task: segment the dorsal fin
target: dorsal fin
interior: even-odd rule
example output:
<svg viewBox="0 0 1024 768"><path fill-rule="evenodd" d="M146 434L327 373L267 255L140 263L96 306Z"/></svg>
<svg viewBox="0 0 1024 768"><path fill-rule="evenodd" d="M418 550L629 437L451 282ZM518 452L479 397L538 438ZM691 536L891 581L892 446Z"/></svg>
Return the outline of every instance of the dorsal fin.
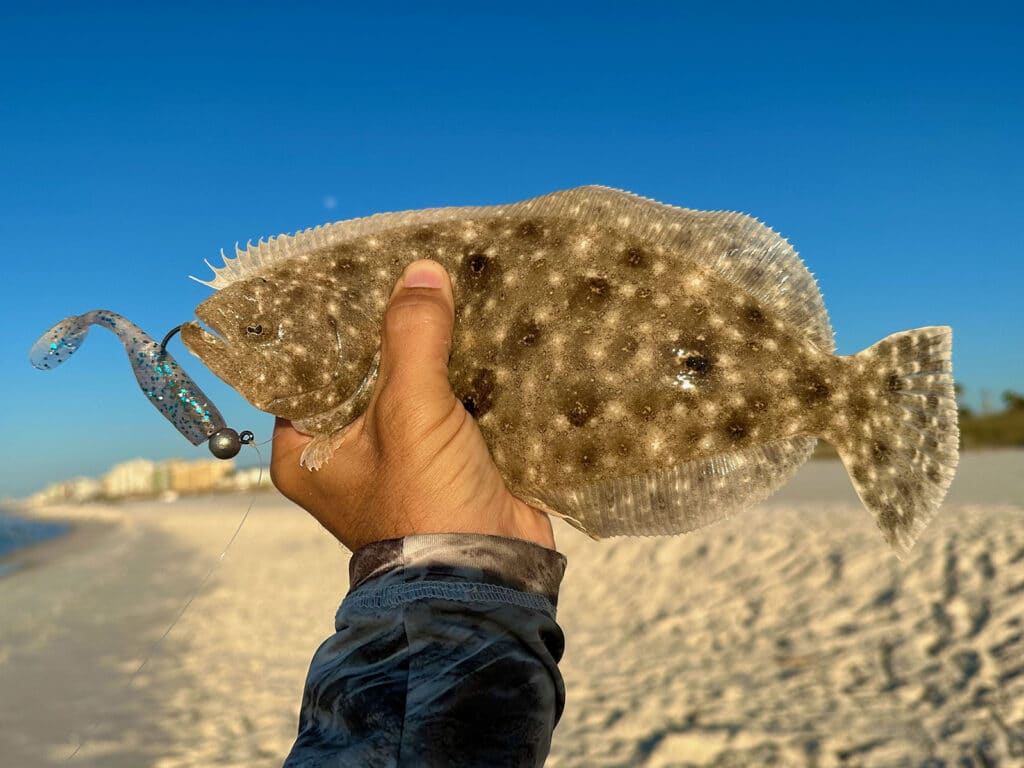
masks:
<svg viewBox="0 0 1024 768"><path fill-rule="evenodd" d="M583 186L508 205L435 208L380 214L320 226L291 235L282 235L236 250L236 258L224 257L224 267L214 268L215 278L209 281L195 280L218 290L240 279L251 277L291 257L398 227L499 216L522 217L533 215L570 218L590 223L611 222L628 225L639 238L674 249L680 246L702 264L774 310L781 319L829 354L835 350L834 335L816 282L788 241L757 220L742 213L697 211L663 204L628 192L600 186Z"/></svg>

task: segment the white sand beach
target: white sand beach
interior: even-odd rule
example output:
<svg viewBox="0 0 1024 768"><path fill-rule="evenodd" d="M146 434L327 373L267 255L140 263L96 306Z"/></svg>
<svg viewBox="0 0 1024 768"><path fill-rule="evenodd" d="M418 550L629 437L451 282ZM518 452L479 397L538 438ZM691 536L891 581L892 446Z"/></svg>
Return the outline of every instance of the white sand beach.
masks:
<svg viewBox="0 0 1024 768"><path fill-rule="evenodd" d="M1024 452L967 453L944 507L904 564L893 557L836 461L811 462L773 499L733 519L686 536L594 542L556 520L556 543L569 559L557 614L568 644L561 664L568 698L547 765L555 766L786 766L1024 766ZM77 522L76 532L17 554L19 569L0 580L0 764L28 768L59 765L120 767L279 766L294 736L305 671L315 649L333 630L333 615L347 588L348 553L303 512L274 493L50 509L35 514ZM253 498L250 519L191 606L135 679L130 677L207 573ZM84 736L84 745L71 763L62 762Z"/></svg>

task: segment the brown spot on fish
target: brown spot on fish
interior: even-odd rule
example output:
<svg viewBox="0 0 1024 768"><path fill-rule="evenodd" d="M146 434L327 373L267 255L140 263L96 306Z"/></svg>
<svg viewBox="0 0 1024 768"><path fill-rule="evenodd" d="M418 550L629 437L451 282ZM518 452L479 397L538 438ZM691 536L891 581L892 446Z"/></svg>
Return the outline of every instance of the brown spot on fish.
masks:
<svg viewBox="0 0 1024 768"><path fill-rule="evenodd" d="M650 260L647 253L642 247L634 245L629 247L624 251L622 261L625 266L638 269L647 268Z"/></svg>
<svg viewBox="0 0 1024 768"><path fill-rule="evenodd" d="M465 254L462 261L461 275L465 280L466 284L477 290L483 291L488 289L495 283L500 267L496 259L478 251L472 251Z"/></svg>
<svg viewBox="0 0 1024 768"><path fill-rule="evenodd" d="M533 241L542 238L544 234L544 229L541 223L535 220L523 220L515 229L517 237L523 240Z"/></svg>
<svg viewBox="0 0 1024 768"><path fill-rule="evenodd" d="M682 436L684 443L692 448L697 446L704 438L705 434L701 429L692 428L685 431Z"/></svg>
<svg viewBox="0 0 1024 768"><path fill-rule="evenodd" d="M432 244L437 240L437 234L435 228L424 226L415 231L412 235L412 240L417 244L425 246Z"/></svg>
<svg viewBox="0 0 1024 768"><path fill-rule="evenodd" d="M877 517L879 524L884 531L891 536L899 526L900 522L897 508L891 503L886 503L878 507Z"/></svg>
<svg viewBox="0 0 1024 768"><path fill-rule="evenodd" d="M920 484L912 480L905 475L899 475L894 482L896 489L902 498L911 498L917 495L920 490Z"/></svg>
<svg viewBox="0 0 1024 768"><path fill-rule="evenodd" d="M818 405L828 399L831 393L829 386L820 378L814 375L812 375L805 379L802 383L798 384L797 395L806 405Z"/></svg>
<svg viewBox="0 0 1024 768"><path fill-rule="evenodd" d="M890 392L899 392L902 388L900 377L895 374L892 374L887 377L886 384L887 390Z"/></svg>
<svg viewBox="0 0 1024 768"><path fill-rule="evenodd" d="M872 444L872 455L876 463L881 464L885 464L889 462L890 458L890 448L885 442L876 440Z"/></svg>
<svg viewBox="0 0 1024 768"><path fill-rule="evenodd" d="M542 334L541 327L537 322L531 319L518 321L514 327L511 336L514 343L524 347L532 347L538 344Z"/></svg>
<svg viewBox="0 0 1024 768"><path fill-rule="evenodd" d="M739 414L733 414L726 423L724 431L726 437L734 446L743 443L748 436L750 425L748 421Z"/></svg>
<svg viewBox="0 0 1024 768"><path fill-rule="evenodd" d="M577 312L593 312L603 310L613 293L611 285L607 279L600 277L587 277L578 281L576 286L569 297L569 305Z"/></svg>
<svg viewBox="0 0 1024 768"><path fill-rule="evenodd" d="M571 425L575 427L583 427L597 415L601 404L593 393L577 391L571 394L565 411L565 415Z"/></svg>
<svg viewBox="0 0 1024 768"><path fill-rule="evenodd" d="M704 355L689 355L684 360L684 364L687 369L692 372L699 375L706 375L710 369L711 365L710 361Z"/></svg>
<svg viewBox="0 0 1024 768"><path fill-rule="evenodd" d="M474 375L467 389L458 396L467 412L476 419L491 411L495 401L495 387L497 380L494 370L486 368L480 368Z"/></svg>
<svg viewBox="0 0 1024 768"><path fill-rule="evenodd" d="M650 402L642 402L634 408L634 410L637 416L646 422L650 422L654 420L656 416L656 413L653 406Z"/></svg>
<svg viewBox="0 0 1024 768"><path fill-rule="evenodd" d="M860 421L865 420L869 417L871 408L871 402L864 395L859 392L855 391L849 398L847 405L848 410L855 420Z"/></svg>
<svg viewBox="0 0 1024 768"><path fill-rule="evenodd" d="M630 354L635 353L639 347L639 342L634 336L630 335L621 336L616 344L617 348Z"/></svg>

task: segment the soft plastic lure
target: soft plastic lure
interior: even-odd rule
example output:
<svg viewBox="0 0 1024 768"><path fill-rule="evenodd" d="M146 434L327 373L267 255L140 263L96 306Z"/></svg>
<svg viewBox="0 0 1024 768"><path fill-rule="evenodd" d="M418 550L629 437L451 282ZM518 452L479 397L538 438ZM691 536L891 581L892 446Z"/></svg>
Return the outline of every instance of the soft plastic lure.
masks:
<svg viewBox="0 0 1024 768"><path fill-rule="evenodd" d="M162 343L158 343L136 325L119 314L107 310L97 309L62 320L41 336L30 351L30 361L35 368L46 370L59 366L79 349L92 325L101 325L114 333L122 341L139 385L146 397L193 446L208 441L210 451L218 458L227 459L236 456L242 445L251 442L253 433L245 431L240 434L227 426L221 413L166 349L167 342L177 329L168 334Z"/></svg>

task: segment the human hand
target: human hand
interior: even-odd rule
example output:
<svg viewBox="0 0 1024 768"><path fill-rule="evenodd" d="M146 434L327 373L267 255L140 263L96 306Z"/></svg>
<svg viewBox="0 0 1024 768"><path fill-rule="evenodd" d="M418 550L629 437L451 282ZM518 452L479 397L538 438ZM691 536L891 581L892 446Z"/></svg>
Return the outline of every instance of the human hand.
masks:
<svg viewBox="0 0 1024 768"><path fill-rule="evenodd" d="M382 326L381 355L377 381L366 411L350 425L330 463L314 473L300 466L299 457L312 438L295 430L289 421L278 418L274 428L271 479L283 494L306 510L352 552L374 541L425 533L466 532L520 538L554 549L555 545L549 516L512 496L492 459L477 424L454 395L448 379L448 361L454 322L454 301L450 279L440 263L420 259L408 266L393 290ZM418 283L428 283L432 276L435 287L414 287Z"/></svg>

